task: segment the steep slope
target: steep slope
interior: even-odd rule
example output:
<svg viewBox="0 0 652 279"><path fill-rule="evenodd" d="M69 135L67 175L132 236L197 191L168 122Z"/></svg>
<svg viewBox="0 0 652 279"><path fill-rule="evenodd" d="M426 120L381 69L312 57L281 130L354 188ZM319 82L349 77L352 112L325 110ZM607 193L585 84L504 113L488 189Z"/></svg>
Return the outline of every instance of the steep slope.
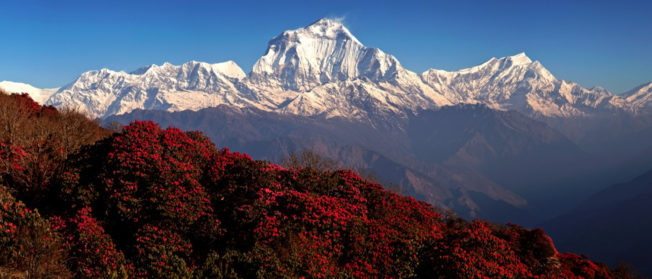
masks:
<svg viewBox="0 0 652 279"><path fill-rule="evenodd" d="M471 168L479 170L503 184L513 185L512 190L523 193L528 190L537 191L530 186L526 189L511 181L534 180L545 184L546 178L552 174L561 175L561 173L576 172L578 163L587 161L588 157L582 150L563 135L542 122L535 121L515 111L496 111L481 105L463 105L422 112L417 116L411 117L407 129L411 143L412 152L422 160L451 166ZM545 186L548 190L551 186Z"/></svg>
<svg viewBox="0 0 652 279"><path fill-rule="evenodd" d="M627 92L622 95L626 102L632 105L634 110L637 112L640 110L641 111L649 112L650 107L652 107L652 82L642 85Z"/></svg>
<svg viewBox="0 0 652 279"><path fill-rule="evenodd" d="M45 104L49 97L56 92L60 88L41 89L25 83L14 82L8 81L2 81L0 84L0 89L4 89L8 93L27 93L35 101L40 104Z"/></svg>
<svg viewBox="0 0 652 279"><path fill-rule="evenodd" d="M648 276L652 275L652 258L649 253L652 248L652 243L649 238L649 232L652 228L652 218L649 213L652 212L652 169L629 182L611 186L594 195L570 212L543 224L547 232L557 240L558 246L562 249L572 251L582 251L610 264L614 265L622 261L633 264L644 275Z"/></svg>
<svg viewBox="0 0 652 279"><path fill-rule="evenodd" d="M400 71L404 71L399 62L392 56L384 53L378 49L366 47L359 41L339 22L326 19L321 19L306 27L284 32L270 41L265 55L258 60L249 76L252 82L269 84L273 87L279 87L287 90L300 91L308 91L317 86L332 82L356 79L365 77L373 81L389 80Z"/></svg>
<svg viewBox="0 0 652 279"><path fill-rule="evenodd" d="M527 207L514 208L518 203L503 204L490 201L479 197L473 198L482 210L480 216L502 222L518 222L530 224L532 220L551 217L573 207L577 198L585 196L589 186L595 187L591 179L595 174L597 165L592 162L593 158L584 152L575 144L563 135L542 122L535 121L515 111L501 111L493 110L481 105L461 105L421 112L417 115L409 117L409 122L406 129L410 143L411 153L420 161L441 165L448 169L471 170L527 201ZM428 174L430 168L426 165L421 171ZM493 192L489 188L479 192Z"/></svg>

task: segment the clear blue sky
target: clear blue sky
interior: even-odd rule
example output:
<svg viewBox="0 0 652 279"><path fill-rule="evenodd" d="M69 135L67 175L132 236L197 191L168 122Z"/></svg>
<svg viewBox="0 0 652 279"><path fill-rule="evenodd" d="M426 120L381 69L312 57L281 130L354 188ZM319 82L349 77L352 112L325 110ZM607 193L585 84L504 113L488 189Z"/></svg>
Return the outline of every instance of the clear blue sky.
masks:
<svg viewBox="0 0 652 279"><path fill-rule="evenodd" d="M511 55L524 51L534 60L539 60L558 78L576 81L587 88L598 84L618 94L652 80L652 1L463 1L345 1L333 0L311 1L202 1L198 0L174 1L104 1L2 0L0 4L0 79L31 83L39 87L58 87L72 81L83 71L102 68L130 71L145 65L167 62L178 64L191 60L214 62L235 60L247 73L265 50L268 40L285 30L301 27L323 17L341 17L354 35L366 45L379 48L397 57L406 68L418 72L431 68L454 70L479 64L491 58Z"/></svg>

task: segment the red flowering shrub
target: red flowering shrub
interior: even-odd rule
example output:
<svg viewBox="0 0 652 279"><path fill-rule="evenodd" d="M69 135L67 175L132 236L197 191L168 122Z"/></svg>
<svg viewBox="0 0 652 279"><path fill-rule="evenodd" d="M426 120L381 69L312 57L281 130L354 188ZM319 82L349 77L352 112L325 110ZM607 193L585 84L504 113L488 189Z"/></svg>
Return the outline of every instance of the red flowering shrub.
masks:
<svg viewBox="0 0 652 279"><path fill-rule="evenodd" d="M51 220L53 228L63 236L64 242L64 247L68 250L71 257L70 266L76 273L78 277L85 278L97 278L101 277L116 278L128 278L133 272L133 266L127 263L122 252L116 248L110 236L106 234L103 228L92 215L90 208L82 208L74 217L64 220L58 217L53 217Z"/></svg>
<svg viewBox="0 0 652 279"><path fill-rule="evenodd" d="M214 148L210 143L200 144L179 130L171 128L164 131L152 122L138 122L125 128L123 133L112 138L105 156L104 168L94 174L99 181L95 182L99 188L94 190L101 192L103 199L97 201L107 208L109 212L122 221L135 224L153 219L160 220L170 220L169 225L182 226L192 225L201 217L212 213L208 197L200 183L202 170Z"/></svg>
<svg viewBox="0 0 652 279"><path fill-rule="evenodd" d="M25 171L25 161L29 155L21 145L17 144L12 144L8 142L0 142L0 174L2 174L2 180L6 182L12 183L16 180L21 180L13 177L17 174Z"/></svg>
<svg viewBox="0 0 652 279"><path fill-rule="evenodd" d="M267 248L274 251L281 263L279 269L271 272L288 272L295 275L302 275L315 278L333 277L342 270L338 265L339 260L343 257L344 242L343 238L347 229L365 218L364 209L347 203L345 199L326 196L319 196L290 190L286 192L276 192L264 187L261 191L261 197L257 206L260 210L264 208L263 215L253 232L261 249Z"/></svg>
<svg viewBox="0 0 652 279"><path fill-rule="evenodd" d="M538 275L551 274L556 268L557 261L556 256L558 253L550 237L545 234L542 229L537 229L529 230L513 224L509 224L506 226L496 227L495 230L497 236L507 241L518 257L520 261L527 265L534 275Z"/></svg>
<svg viewBox="0 0 652 279"><path fill-rule="evenodd" d="M440 278L520 278L533 277L526 265L519 260L509 243L495 235L490 224L480 221L475 221L469 224L463 222L450 224L451 225L443 238L429 246L424 256L423 268L421 276Z"/></svg>
<svg viewBox="0 0 652 279"><path fill-rule="evenodd" d="M137 277L166 277L173 273L183 277L192 271L195 260L204 256L194 254L191 246L194 241L201 246L215 242L220 235L220 221L215 218L208 194L201 183L207 170L208 163L217 152L212 143L196 133L185 133L173 128L163 130L151 122L138 122L123 129L123 132L82 151L73 161L70 168L59 176L62 198L75 207L92 207L103 212L96 217L105 223L105 227L113 232L112 237L133 248L126 251L131 261L138 264ZM183 250L176 241L183 241ZM207 253L206 249L199 248L202 252Z"/></svg>
<svg viewBox="0 0 652 279"><path fill-rule="evenodd" d="M15 94L14 96L18 107L22 109L26 112L28 116L33 117L37 116L41 111L41 105L40 105L34 101L33 100L27 93L23 93L21 94Z"/></svg>
<svg viewBox="0 0 652 279"><path fill-rule="evenodd" d="M427 241L432 241L441 237L441 215L429 205L417 201L412 198L401 197L390 192L384 191L380 185L369 183L350 171L337 171L338 175L349 188L359 192L362 198L357 200L365 208L366 216L363 223L348 233L349 238L345 256L353 260L347 264L346 268L351 276L358 277L380 276L386 274L395 274L404 277L414 276L415 269L418 265L418 256L419 248Z"/></svg>
<svg viewBox="0 0 652 279"><path fill-rule="evenodd" d="M563 273L561 278L613 278L609 269L605 264L595 263L583 257L570 253L564 253L557 256L561 265L561 269Z"/></svg>

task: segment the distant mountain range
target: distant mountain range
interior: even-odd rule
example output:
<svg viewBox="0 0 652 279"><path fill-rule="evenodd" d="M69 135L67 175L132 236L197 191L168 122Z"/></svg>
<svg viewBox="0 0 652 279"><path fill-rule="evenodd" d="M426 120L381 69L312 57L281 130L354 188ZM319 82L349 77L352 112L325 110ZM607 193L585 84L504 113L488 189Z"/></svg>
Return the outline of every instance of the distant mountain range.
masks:
<svg viewBox="0 0 652 279"><path fill-rule="evenodd" d="M375 48L365 46L351 34L341 22L322 18L307 27L284 32L270 41L265 55L257 61L251 72L247 74L232 61L214 64L192 61L179 66L168 64L147 66L129 73L105 69L83 73L78 79L56 90L43 90L27 86L19 87L4 82L0 86L11 92L16 90L33 94L38 101L59 107L65 106L78 108L92 117L104 118L130 112L136 109L174 111L195 110L222 105L305 116L336 117L370 121L392 114L403 114L455 104L483 104L491 108L502 110L515 110L530 116L541 117L562 117L594 115L606 111L621 111L634 114L649 111L652 106L652 83L642 85L622 95L615 95L601 87L586 89L575 83L557 79L537 61L533 61L523 53L499 59L494 58L478 66L453 72L432 69L420 74L405 69L395 57Z"/></svg>

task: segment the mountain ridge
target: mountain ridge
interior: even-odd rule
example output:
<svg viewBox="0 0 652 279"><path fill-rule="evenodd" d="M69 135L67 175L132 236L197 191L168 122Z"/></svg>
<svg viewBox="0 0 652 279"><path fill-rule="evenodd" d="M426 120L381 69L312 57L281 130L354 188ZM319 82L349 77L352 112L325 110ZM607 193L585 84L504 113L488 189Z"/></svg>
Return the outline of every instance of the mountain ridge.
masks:
<svg viewBox="0 0 652 279"><path fill-rule="evenodd" d="M640 90L625 96L616 95L600 87L586 89L576 83L556 79L539 61L533 61L524 53L501 58L493 58L475 67L453 71L430 69L420 74L405 69L395 57L379 49L365 46L338 20L321 19L303 28L285 31L270 40L267 50L247 75L234 61L211 64L193 61L177 66L169 64L146 66L130 73L105 70L84 72L77 80L59 89L44 103L60 107L75 107L95 118L105 118L111 115L126 113L138 108L173 111L193 110L225 104L236 107L252 107L263 110L304 116L345 117L365 121L373 121L375 117L396 113L401 114L450 105L469 103L481 103L498 110L516 110L534 118L588 116L605 112L622 111L634 114L648 111L652 104L652 91Z"/></svg>

